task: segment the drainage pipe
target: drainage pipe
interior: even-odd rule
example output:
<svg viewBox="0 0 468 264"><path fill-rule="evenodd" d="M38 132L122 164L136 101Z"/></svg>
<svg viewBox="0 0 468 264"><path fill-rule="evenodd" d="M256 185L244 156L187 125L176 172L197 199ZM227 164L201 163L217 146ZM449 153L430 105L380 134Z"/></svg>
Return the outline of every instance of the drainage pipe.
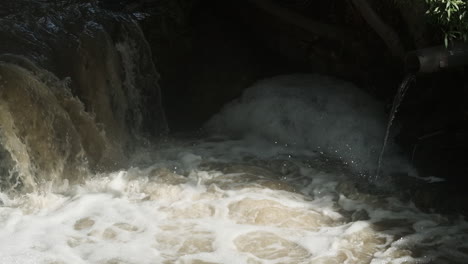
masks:
<svg viewBox="0 0 468 264"><path fill-rule="evenodd" d="M456 43L449 46L451 47L440 46L432 47L413 51L408 53L405 58L405 66L408 72L414 72L429 73L439 71L443 69L461 66L468 65L468 43Z"/></svg>

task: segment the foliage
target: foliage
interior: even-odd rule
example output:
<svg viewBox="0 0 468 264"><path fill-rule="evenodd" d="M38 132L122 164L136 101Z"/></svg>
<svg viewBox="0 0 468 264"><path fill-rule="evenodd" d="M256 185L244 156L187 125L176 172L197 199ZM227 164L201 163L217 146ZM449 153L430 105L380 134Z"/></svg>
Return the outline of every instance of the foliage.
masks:
<svg viewBox="0 0 468 264"><path fill-rule="evenodd" d="M445 43L446 47L450 42L457 40L468 41L468 0L425 0L428 6L427 14L435 20L441 27L444 32L445 38Z"/></svg>

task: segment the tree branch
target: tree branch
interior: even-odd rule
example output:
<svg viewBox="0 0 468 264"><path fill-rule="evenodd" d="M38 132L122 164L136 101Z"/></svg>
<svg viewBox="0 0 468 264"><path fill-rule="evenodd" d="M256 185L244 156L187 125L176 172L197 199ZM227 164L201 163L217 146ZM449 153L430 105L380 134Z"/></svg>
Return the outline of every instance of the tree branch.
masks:
<svg viewBox="0 0 468 264"><path fill-rule="evenodd" d="M281 7L282 6L276 4L271 0L248 0L259 8L272 15L281 19L287 23L297 26L315 35L341 41L352 41L353 39L352 35L348 31L338 27L331 25L313 21L306 17L289 10L289 9Z"/></svg>
<svg viewBox="0 0 468 264"><path fill-rule="evenodd" d="M388 48L389 48L393 55L402 59L404 55L405 50L398 35L391 27L384 23L382 19L379 16L372 8L366 0L350 0L353 4L358 10L366 21L374 30L380 37L385 43Z"/></svg>

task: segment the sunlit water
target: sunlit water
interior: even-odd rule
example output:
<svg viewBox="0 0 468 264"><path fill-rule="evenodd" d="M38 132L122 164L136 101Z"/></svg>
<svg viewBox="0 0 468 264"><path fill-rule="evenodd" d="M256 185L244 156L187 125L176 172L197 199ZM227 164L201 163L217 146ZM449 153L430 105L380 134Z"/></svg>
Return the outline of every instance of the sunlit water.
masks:
<svg viewBox="0 0 468 264"><path fill-rule="evenodd" d="M410 203L405 203L392 196L378 196L358 191L347 168L312 152L292 152L285 146L264 144L259 141L234 141L214 139L199 141L190 140L165 142L158 151L142 151L133 161L140 167L103 175L90 175L84 184L70 186L50 187L45 184L36 192L17 196L1 193L0 220L0 263L108 263L142 264L147 263L465 263L468 259L468 223L457 217L448 218L441 215L423 213Z"/></svg>

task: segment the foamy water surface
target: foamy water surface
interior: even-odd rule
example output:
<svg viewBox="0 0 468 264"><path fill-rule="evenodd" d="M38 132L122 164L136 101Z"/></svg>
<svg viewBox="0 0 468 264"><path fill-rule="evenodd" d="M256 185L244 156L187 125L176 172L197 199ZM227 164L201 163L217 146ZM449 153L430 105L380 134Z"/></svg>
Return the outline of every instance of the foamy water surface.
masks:
<svg viewBox="0 0 468 264"><path fill-rule="evenodd" d="M375 195L358 191L354 184L355 180L345 167L314 153L288 151L286 146L260 144L246 140L238 141L207 140L203 141L172 141L157 151L141 152L134 162L138 167L109 174L89 176L84 184L55 187L44 186L36 192L22 195L1 194L0 219L0 263L55 263L123 263L127 264L162 263L465 263L468 259L468 223L459 218L424 213L413 206L388 195Z"/></svg>

